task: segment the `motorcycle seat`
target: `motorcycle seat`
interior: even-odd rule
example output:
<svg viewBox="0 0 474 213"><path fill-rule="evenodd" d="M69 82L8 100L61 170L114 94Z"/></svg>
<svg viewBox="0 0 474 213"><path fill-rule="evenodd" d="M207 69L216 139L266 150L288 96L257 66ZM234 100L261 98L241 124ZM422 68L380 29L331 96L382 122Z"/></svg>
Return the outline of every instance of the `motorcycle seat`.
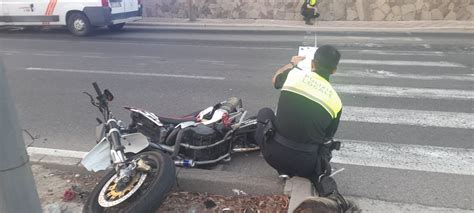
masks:
<svg viewBox="0 0 474 213"><path fill-rule="evenodd" d="M197 118L194 116L189 116L174 118L166 117L162 117L160 116L158 117L161 123L162 122L164 124L168 124L177 125L184 122L191 121L197 122Z"/></svg>

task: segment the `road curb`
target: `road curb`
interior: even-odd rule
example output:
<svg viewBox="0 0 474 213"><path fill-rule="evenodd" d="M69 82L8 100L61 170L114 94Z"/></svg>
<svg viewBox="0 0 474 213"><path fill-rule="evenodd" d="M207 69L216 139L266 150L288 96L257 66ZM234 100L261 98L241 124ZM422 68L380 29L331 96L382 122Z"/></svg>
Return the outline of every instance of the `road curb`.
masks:
<svg viewBox="0 0 474 213"><path fill-rule="evenodd" d="M465 33L474 32L474 27L464 26L425 26L403 27L357 27L337 26L333 27L321 26L316 26L308 27L277 24L253 24L231 23L215 23L183 22L144 21L138 22L129 23L130 26L148 26L165 27L200 28L209 29L232 30L265 31L290 31L313 32L336 32L340 31L361 32L378 32L382 31L387 32L435 32L439 33L440 31L445 32L454 32Z"/></svg>
<svg viewBox="0 0 474 213"><path fill-rule="evenodd" d="M284 183L275 179L260 177L254 177L247 175L238 173L214 170L192 169L177 167L177 188L184 191L195 192L208 193L227 196L247 194L250 195L279 195L283 194ZM38 163L53 164L67 166L81 166L80 161L87 152L43 148L33 147L28 147L27 149L31 163Z"/></svg>

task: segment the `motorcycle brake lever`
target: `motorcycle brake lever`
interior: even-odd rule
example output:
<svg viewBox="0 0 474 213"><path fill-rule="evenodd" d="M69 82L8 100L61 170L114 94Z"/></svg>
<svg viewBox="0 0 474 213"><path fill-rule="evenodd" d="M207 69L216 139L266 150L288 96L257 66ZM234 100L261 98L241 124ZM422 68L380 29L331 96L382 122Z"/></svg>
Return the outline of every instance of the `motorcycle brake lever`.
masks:
<svg viewBox="0 0 474 213"><path fill-rule="evenodd" d="M99 107L99 103L98 105L97 102L96 103L92 95L86 92L83 92L83 94L87 94L85 95L89 96L91 104L97 107Z"/></svg>

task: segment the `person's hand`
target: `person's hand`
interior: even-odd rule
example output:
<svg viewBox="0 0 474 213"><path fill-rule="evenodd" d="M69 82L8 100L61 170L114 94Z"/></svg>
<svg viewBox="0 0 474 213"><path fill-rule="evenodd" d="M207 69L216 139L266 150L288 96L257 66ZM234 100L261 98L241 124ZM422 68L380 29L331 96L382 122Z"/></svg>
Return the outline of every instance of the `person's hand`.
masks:
<svg viewBox="0 0 474 213"><path fill-rule="evenodd" d="M300 62L304 60L306 58L303 56L293 56L290 61L295 67L299 62Z"/></svg>

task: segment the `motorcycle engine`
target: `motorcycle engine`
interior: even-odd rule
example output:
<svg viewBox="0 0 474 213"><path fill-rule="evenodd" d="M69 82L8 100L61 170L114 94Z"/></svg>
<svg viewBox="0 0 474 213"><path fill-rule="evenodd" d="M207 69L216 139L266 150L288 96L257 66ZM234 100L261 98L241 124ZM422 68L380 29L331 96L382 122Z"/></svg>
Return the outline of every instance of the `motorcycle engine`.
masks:
<svg viewBox="0 0 474 213"><path fill-rule="evenodd" d="M223 138L219 133L212 128L202 124L196 125L198 126L188 128L185 133L182 143L185 143L194 146L208 146L213 144L217 142ZM202 149L195 149L182 147L180 151L188 158L197 161L203 161L214 160L228 153L230 150L229 142L225 142L216 146L208 148Z"/></svg>

